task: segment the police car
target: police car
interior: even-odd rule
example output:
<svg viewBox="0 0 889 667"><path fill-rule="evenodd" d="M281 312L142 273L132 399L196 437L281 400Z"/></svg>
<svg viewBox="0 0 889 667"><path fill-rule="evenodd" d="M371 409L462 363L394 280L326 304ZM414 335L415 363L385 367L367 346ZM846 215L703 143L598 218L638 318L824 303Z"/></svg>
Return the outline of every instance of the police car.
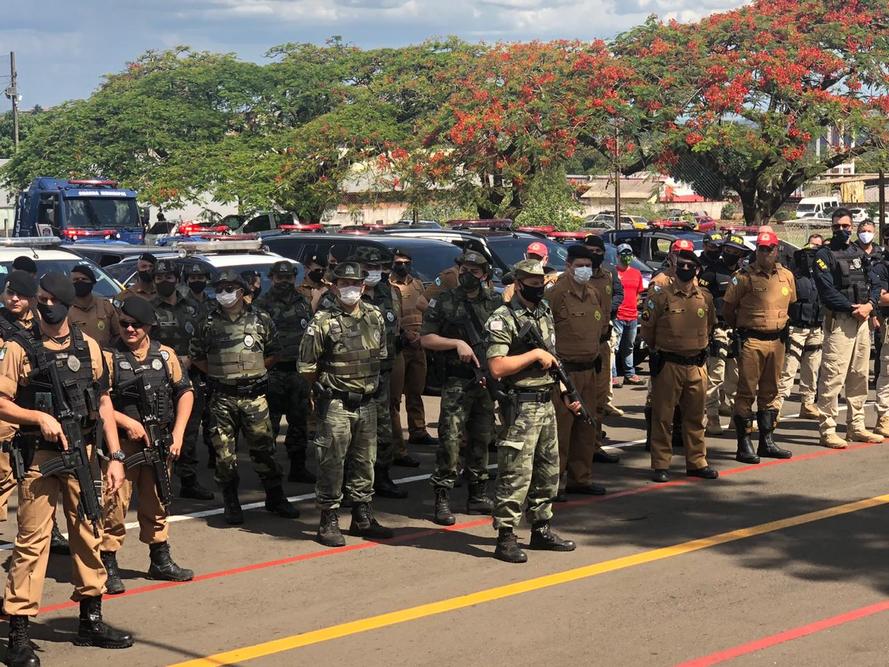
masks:
<svg viewBox="0 0 889 667"><path fill-rule="evenodd" d="M56 271L68 274L75 265L88 265L98 279L93 292L101 296L111 298L117 295L122 288L120 283L91 260L69 251L58 237L19 237L17 238L0 238L0 290L5 287L6 279L16 258L26 256L33 260L37 266L38 276L50 271Z"/></svg>

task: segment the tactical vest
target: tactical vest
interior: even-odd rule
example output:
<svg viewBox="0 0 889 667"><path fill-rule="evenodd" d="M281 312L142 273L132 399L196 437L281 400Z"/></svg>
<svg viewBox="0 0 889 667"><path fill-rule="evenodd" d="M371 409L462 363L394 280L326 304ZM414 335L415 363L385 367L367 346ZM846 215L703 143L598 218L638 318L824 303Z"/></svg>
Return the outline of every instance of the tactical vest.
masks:
<svg viewBox="0 0 889 667"><path fill-rule="evenodd" d="M495 292L485 289L475 301L470 301L463 290L458 287L444 293L438 297L441 301L441 308L444 319L440 331L442 337L461 340L468 343L468 337L466 331L465 324L470 318L469 309L473 307L480 327L479 334L483 339L487 337L487 332L484 328L486 321L495 310L502 305L502 299ZM455 367L468 370L467 364L459 360L456 350L436 352L448 367ZM470 377L474 374L469 372L466 377Z"/></svg>
<svg viewBox="0 0 889 667"><path fill-rule="evenodd" d="M400 292L402 305L401 322L400 321L401 328L407 331L418 332L423 320L423 315L417 305L424 291L421 282L417 279L412 277L406 284L394 283L391 284L392 289L396 289Z"/></svg>
<svg viewBox="0 0 889 667"><path fill-rule="evenodd" d="M813 279L808 276L796 276L796 285L797 300L789 305L788 312L791 325L795 327L811 328L821 326L823 319L819 296Z"/></svg>
<svg viewBox="0 0 889 667"><path fill-rule="evenodd" d="M4 340L10 340L15 334L24 334L31 340L39 336L39 330L36 317L32 318L29 324L23 325L14 314L5 307L0 307L0 337Z"/></svg>
<svg viewBox="0 0 889 667"><path fill-rule="evenodd" d="M663 313L658 317L656 324L656 341L659 349L680 354L698 353L709 346L708 304L702 289L690 297L675 294L669 286L662 291L665 295L665 304Z"/></svg>
<svg viewBox="0 0 889 667"><path fill-rule="evenodd" d="M789 307L793 286L789 272L778 264L774 273L764 276L751 265L741 271L751 283L751 289L737 305L736 320L737 328L772 333L782 330L787 324Z"/></svg>
<svg viewBox="0 0 889 667"><path fill-rule="evenodd" d="M266 376L264 360L265 342L268 333L258 312L248 306L234 323L218 311L211 311L207 318L206 335L210 344L207 354L208 377L217 380L236 380L257 379Z"/></svg>
<svg viewBox="0 0 889 667"><path fill-rule="evenodd" d="M172 381L168 371L166 353L160 350L160 343L151 340L147 355L141 363L122 341L112 353L114 368L114 382L110 392L115 409L138 421L142 420L143 416L152 413L156 415L161 424L171 426L173 421ZM150 405L143 405L137 383L141 381L145 383Z"/></svg>
<svg viewBox="0 0 889 667"><path fill-rule="evenodd" d="M513 320L516 333L520 332L523 325L529 320L535 323L543 338L548 344L551 350L555 348L555 341L554 326L551 314L548 308L542 304L538 308L538 316L529 315L524 309L518 310L513 308L513 301L505 306ZM539 364L532 364L519 372L503 379L504 384L510 388L521 389L527 388L532 389L538 388L542 389L551 387L554 382L549 372L541 368ZM534 349L527 341L515 337L508 352L508 356L520 355Z"/></svg>
<svg viewBox="0 0 889 667"><path fill-rule="evenodd" d="M392 370L396 354L396 339L398 335L398 319L395 312L391 289L388 285L381 282L375 286L372 299L366 292L362 297L363 300L378 307L381 312L386 333L387 358L381 362L380 368L383 372Z"/></svg>
<svg viewBox="0 0 889 667"><path fill-rule="evenodd" d="M294 289L293 293L284 298L280 298L271 292L265 294L258 300L256 305L268 313L276 326L280 348L279 361L292 361L299 358L299 348L306 329L312 318L311 305L299 292Z"/></svg>
<svg viewBox="0 0 889 667"><path fill-rule="evenodd" d="M374 332L379 332L380 320L378 312L366 304L360 304L364 315L360 320L341 312L332 315L327 322L328 330L327 341L324 354L318 365L319 370L344 380L365 380L368 385L375 385L381 366L378 349L371 349L374 339Z"/></svg>
<svg viewBox="0 0 889 667"><path fill-rule="evenodd" d="M711 261L708 267L698 280L700 286L708 290L713 298L717 316L721 322L723 321L724 297L730 283L732 276L730 270L720 261Z"/></svg>
<svg viewBox="0 0 889 667"><path fill-rule="evenodd" d="M151 328L151 339L172 348L177 355L188 356L189 342L197 330L197 325L200 315L200 307L194 302L187 301L180 297L174 306L158 299L153 302L158 323Z"/></svg>
<svg viewBox="0 0 889 667"><path fill-rule="evenodd" d="M852 304L863 304L869 302L869 293L867 275L867 257L858 246L851 244L847 248L840 250L831 249L835 262L833 273L834 284L837 290L843 294Z"/></svg>

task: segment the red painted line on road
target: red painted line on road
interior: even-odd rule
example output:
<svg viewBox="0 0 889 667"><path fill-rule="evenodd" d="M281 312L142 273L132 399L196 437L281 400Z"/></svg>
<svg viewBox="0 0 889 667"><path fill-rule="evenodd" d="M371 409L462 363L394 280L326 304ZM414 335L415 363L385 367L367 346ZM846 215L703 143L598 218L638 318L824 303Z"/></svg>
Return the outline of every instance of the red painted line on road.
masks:
<svg viewBox="0 0 889 667"><path fill-rule="evenodd" d="M889 600L881 602L775 634L692 660L680 663L677 667L707 667L724 662L790 641L807 636L889 610Z"/></svg>
<svg viewBox="0 0 889 667"><path fill-rule="evenodd" d="M107 595L102 599L107 602L185 585L312 560L423 538L432 535L475 528L491 523L490 516L445 527L438 527L415 531L383 541L369 541L351 544L338 548L331 548L299 555L198 575L191 582L163 582L137 587L118 595ZM790 459L764 461L756 465L745 465L721 471L721 477L755 471L775 466L786 465L878 446L884 443L855 443L844 449L825 449L797 456ZM567 508L580 507L611 500L705 481L698 478L682 477L669 482L622 490L602 496L583 498L558 505ZM77 607L80 603L67 601L39 608L39 613L48 613Z"/></svg>

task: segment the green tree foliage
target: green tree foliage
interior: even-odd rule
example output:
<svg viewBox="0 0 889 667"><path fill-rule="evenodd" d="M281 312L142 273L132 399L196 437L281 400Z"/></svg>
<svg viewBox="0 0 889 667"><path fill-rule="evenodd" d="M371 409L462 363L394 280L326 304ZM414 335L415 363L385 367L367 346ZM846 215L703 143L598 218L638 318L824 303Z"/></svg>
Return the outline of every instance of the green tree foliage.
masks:
<svg viewBox="0 0 889 667"><path fill-rule="evenodd" d="M530 182L525 198L525 204L515 219L516 224L523 226L553 226L559 230L573 230L579 227L582 222L582 208L575 198L573 189L567 182L564 171L559 167L537 172Z"/></svg>

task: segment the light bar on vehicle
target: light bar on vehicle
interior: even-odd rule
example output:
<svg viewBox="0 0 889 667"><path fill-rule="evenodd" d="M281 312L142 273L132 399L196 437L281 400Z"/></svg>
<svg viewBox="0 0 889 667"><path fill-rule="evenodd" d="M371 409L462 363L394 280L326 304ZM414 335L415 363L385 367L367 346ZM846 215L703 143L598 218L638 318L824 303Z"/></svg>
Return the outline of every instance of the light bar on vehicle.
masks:
<svg viewBox="0 0 889 667"><path fill-rule="evenodd" d="M54 236L39 236L35 237L0 237L0 247L5 247L12 248L16 247L31 248L42 248L59 246L61 243L61 238Z"/></svg>
<svg viewBox="0 0 889 667"><path fill-rule="evenodd" d="M289 232L324 232L324 228L323 225L317 223L315 224L286 224L277 226L279 230Z"/></svg>
<svg viewBox="0 0 889 667"><path fill-rule="evenodd" d="M261 239L255 238L254 239L207 241L179 241L172 244L173 248L187 254L203 253L238 252L260 251L263 247ZM228 239L232 237L225 237Z"/></svg>
<svg viewBox="0 0 889 667"><path fill-rule="evenodd" d="M117 187L118 183L117 181L104 179L69 179L68 183L72 185L85 186L100 186Z"/></svg>
<svg viewBox="0 0 889 667"><path fill-rule="evenodd" d="M91 230L72 228L62 229L63 236L72 240L75 241L79 238L92 238L115 239L120 239L120 234L114 230Z"/></svg>
<svg viewBox="0 0 889 667"><path fill-rule="evenodd" d="M517 227L515 231L526 233L538 233L548 235L556 231L555 227L551 225L545 225L541 226L525 226Z"/></svg>
<svg viewBox="0 0 889 667"><path fill-rule="evenodd" d="M187 223L179 226L177 233L181 235L191 235L205 233L211 233L222 234L229 231L229 227L225 225L210 226L199 223Z"/></svg>

